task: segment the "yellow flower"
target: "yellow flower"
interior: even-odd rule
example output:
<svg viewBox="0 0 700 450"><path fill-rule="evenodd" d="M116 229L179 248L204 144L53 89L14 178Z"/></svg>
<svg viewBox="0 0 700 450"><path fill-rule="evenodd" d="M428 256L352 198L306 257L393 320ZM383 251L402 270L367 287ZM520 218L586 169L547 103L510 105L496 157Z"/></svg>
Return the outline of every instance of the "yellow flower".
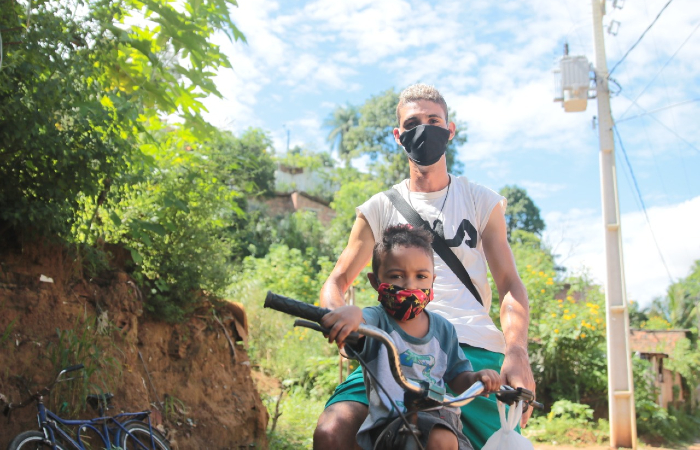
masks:
<svg viewBox="0 0 700 450"><path fill-rule="evenodd" d="M526 264L526 268L529 269L532 267L532 266L528 264L527 266Z"/></svg>
<svg viewBox="0 0 700 450"><path fill-rule="evenodd" d="M542 271L540 271L539 274L541 276L545 276L545 273Z"/></svg>
<svg viewBox="0 0 700 450"><path fill-rule="evenodd" d="M563 308L563 305L559 304L558 306L559 308Z"/></svg>
<svg viewBox="0 0 700 450"><path fill-rule="evenodd" d="M547 291L545 289L541 289L541 293L545 293Z"/></svg>
<svg viewBox="0 0 700 450"><path fill-rule="evenodd" d="M575 318L576 316L575 312L574 314L571 315L572 318Z"/></svg>
<svg viewBox="0 0 700 450"><path fill-rule="evenodd" d="M557 299L557 302L561 303L564 301L561 299Z"/></svg>
<svg viewBox="0 0 700 450"><path fill-rule="evenodd" d="M558 315L554 313L553 314L552 312L551 317L555 317Z"/></svg>
<svg viewBox="0 0 700 450"><path fill-rule="evenodd" d="M314 302L314 306L319 306L319 302L317 301L318 302Z"/></svg>
<svg viewBox="0 0 700 450"><path fill-rule="evenodd" d="M571 295L567 295L566 299L569 300L573 300L573 297Z"/></svg>
<svg viewBox="0 0 700 450"><path fill-rule="evenodd" d="M554 331L555 333L559 333L559 329L555 329Z"/></svg>
<svg viewBox="0 0 700 450"><path fill-rule="evenodd" d="M586 336L586 334L585 333L581 333L581 338L585 338Z"/></svg>
<svg viewBox="0 0 700 450"><path fill-rule="evenodd" d="M570 310L566 309L565 308L564 313L569 313L569 311Z"/></svg>
<svg viewBox="0 0 700 450"><path fill-rule="evenodd" d="M554 284L552 280L551 279L547 281L546 284L548 285L552 285Z"/></svg>
<svg viewBox="0 0 700 450"><path fill-rule="evenodd" d="M569 315L565 315L564 314L563 319L568 321L568 319L569 321L571 317Z"/></svg>

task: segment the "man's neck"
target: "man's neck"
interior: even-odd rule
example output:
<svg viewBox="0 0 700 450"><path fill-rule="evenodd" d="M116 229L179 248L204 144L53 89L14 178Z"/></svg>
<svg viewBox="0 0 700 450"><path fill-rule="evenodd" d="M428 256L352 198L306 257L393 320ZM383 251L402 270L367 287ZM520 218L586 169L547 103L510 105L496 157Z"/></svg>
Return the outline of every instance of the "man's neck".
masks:
<svg viewBox="0 0 700 450"><path fill-rule="evenodd" d="M415 192L437 192L447 187L450 181L444 158L432 166L419 168L414 164L410 164L410 191Z"/></svg>

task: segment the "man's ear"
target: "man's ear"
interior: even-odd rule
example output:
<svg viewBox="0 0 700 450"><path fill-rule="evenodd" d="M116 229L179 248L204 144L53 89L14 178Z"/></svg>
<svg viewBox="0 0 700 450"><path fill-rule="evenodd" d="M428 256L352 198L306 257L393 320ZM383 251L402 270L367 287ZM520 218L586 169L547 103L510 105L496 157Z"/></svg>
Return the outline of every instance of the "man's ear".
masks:
<svg viewBox="0 0 700 450"><path fill-rule="evenodd" d="M396 142L400 147L402 145L400 141L400 131L398 128L394 128L393 131L393 135Z"/></svg>
<svg viewBox="0 0 700 450"><path fill-rule="evenodd" d="M454 137L456 133L456 124L453 122L449 122L448 125L448 129L450 132L449 140L452 140Z"/></svg>
<svg viewBox="0 0 700 450"><path fill-rule="evenodd" d="M368 279L372 287L376 290L378 290L379 283L378 282L376 275L372 272L371 272L367 274Z"/></svg>

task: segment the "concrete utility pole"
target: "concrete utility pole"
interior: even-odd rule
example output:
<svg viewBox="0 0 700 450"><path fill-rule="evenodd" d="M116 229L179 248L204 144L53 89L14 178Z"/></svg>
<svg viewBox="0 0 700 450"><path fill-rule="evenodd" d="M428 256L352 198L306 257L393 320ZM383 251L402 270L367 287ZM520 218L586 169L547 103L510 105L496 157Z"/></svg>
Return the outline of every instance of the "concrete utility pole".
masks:
<svg viewBox="0 0 700 450"><path fill-rule="evenodd" d="M630 348L629 343L629 320L624 277L615 159L614 148L613 126L608 85L608 73L604 43L603 26L603 17L605 13L605 0L592 0L595 53L596 59L595 68L599 127L601 187L606 253L606 302L608 387L610 426L610 444L612 448L637 448L637 436Z"/></svg>

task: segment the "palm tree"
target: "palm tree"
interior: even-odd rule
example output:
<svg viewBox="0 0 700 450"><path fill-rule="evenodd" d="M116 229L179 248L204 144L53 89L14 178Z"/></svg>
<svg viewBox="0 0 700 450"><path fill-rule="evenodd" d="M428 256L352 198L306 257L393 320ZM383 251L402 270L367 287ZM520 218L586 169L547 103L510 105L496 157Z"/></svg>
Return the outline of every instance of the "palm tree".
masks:
<svg viewBox="0 0 700 450"><path fill-rule="evenodd" d="M338 106L330 117L324 122L324 126L330 128L331 130L326 140L331 144L331 149L337 148L339 157L345 161L348 166L352 157L352 149L347 145L346 136L350 129L358 125L359 115L358 110L355 106L349 105L343 106Z"/></svg>

